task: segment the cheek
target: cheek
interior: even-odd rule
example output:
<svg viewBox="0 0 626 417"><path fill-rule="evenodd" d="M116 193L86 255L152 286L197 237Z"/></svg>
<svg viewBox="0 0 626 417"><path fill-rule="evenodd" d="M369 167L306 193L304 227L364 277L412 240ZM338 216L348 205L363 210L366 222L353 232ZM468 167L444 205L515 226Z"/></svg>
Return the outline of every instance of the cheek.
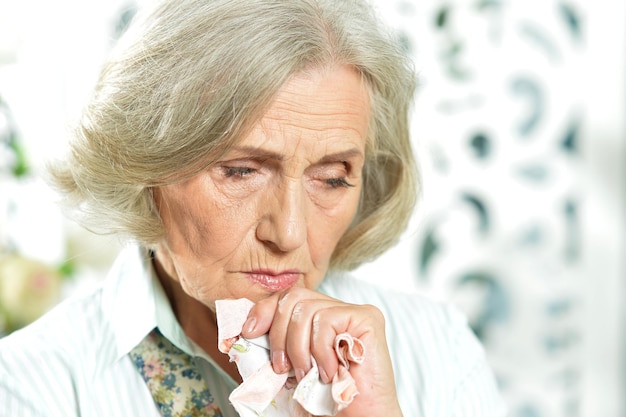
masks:
<svg viewBox="0 0 626 417"><path fill-rule="evenodd" d="M191 256L204 262L221 260L238 247L248 231L252 210L240 204L224 204L214 197L205 196L201 199L190 201L186 201L174 198L170 199L166 209L162 211L163 222L166 230L166 239L171 250L177 255L186 258Z"/></svg>
<svg viewBox="0 0 626 417"><path fill-rule="evenodd" d="M359 199L357 193L357 197L350 197L342 204L331 211L326 211L322 214L319 214L311 223L309 244L311 248L312 256L318 266L327 265L337 244L351 223L356 213Z"/></svg>

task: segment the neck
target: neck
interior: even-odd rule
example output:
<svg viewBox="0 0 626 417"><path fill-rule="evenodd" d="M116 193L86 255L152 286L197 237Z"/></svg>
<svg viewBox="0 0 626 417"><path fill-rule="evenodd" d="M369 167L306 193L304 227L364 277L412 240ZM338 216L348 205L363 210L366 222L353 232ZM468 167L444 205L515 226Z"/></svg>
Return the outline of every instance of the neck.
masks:
<svg viewBox="0 0 626 417"><path fill-rule="evenodd" d="M199 346L227 373L236 381L240 383L241 378L235 364L229 361L229 357L218 350L218 337L216 316L210 308L194 298L188 295L182 288L179 282L171 277L165 270L156 256L153 261L157 275L159 279L176 317L185 334Z"/></svg>

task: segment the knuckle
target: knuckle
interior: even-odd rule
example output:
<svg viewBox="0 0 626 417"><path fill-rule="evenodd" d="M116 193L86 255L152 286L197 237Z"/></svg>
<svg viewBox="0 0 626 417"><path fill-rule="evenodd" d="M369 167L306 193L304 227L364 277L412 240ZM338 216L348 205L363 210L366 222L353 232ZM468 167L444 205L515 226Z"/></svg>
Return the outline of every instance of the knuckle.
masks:
<svg viewBox="0 0 626 417"><path fill-rule="evenodd" d="M368 304L366 304L361 307L365 310L365 311L369 317L371 317L374 322L383 323L385 322L385 318L381 310L375 306Z"/></svg>
<svg viewBox="0 0 626 417"><path fill-rule="evenodd" d="M323 321L322 317L322 313L320 311L316 311L313 315L312 320L312 331L313 339L315 340L319 338L320 334L321 324Z"/></svg>
<svg viewBox="0 0 626 417"><path fill-rule="evenodd" d="M295 287L279 295L278 302L278 309L279 313L284 314L294 307L292 306L304 300L309 297L309 291L305 288Z"/></svg>
<svg viewBox="0 0 626 417"><path fill-rule="evenodd" d="M295 287L291 289L290 289L289 293L292 294L294 298L299 299L303 299L307 297L310 291L310 290L307 289L303 287Z"/></svg>
<svg viewBox="0 0 626 417"><path fill-rule="evenodd" d="M298 323L302 321L304 315L305 305L302 301L298 301L294 306L291 314L290 321L294 323Z"/></svg>
<svg viewBox="0 0 626 417"><path fill-rule="evenodd" d="M278 302L278 311L280 314L284 314L288 308L287 302L288 303L291 297L291 294L292 293L288 292L281 295L280 296Z"/></svg>

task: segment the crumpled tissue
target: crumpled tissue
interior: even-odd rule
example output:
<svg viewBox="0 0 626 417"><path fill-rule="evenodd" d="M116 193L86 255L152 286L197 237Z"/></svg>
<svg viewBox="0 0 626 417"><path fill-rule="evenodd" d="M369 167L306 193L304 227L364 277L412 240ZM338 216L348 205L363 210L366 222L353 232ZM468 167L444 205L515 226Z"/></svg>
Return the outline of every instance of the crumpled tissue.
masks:
<svg viewBox="0 0 626 417"><path fill-rule="evenodd" d="M252 339L246 339L241 336L242 328L254 303L246 298L234 300L217 300L216 305L216 313L218 325L218 347L221 352L229 355L231 362L235 362L244 382L230 394L229 399L241 417L286 417L333 416L350 404L358 393L355 382L349 371L351 362L359 364L364 360L364 346L360 340L345 333L336 336L334 348L339 360L339 370L329 385L321 381L315 361L312 357L312 368L298 384L293 373L278 374L274 372L270 361L269 340L267 335Z"/></svg>

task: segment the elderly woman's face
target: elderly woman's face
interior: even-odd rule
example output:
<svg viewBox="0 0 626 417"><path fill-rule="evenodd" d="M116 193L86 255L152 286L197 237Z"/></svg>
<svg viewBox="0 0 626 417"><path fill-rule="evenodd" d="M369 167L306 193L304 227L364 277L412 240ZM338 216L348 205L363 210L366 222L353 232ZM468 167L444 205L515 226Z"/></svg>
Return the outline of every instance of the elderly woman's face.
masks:
<svg viewBox="0 0 626 417"><path fill-rule="evenodd" d="M166 237L157 251L157 257L167 274L179 281L187 294L213 308L216 299L245 297L255 301L293 286L316 288L325 275L333 250L355 216L361 191L366 137L368 130L369 102L367 91L358 74L350 68L341 67L328 71L316 71L294 77L281 89L271 106L249 135L242 137L222 160L189 180L155 190L155 196L166 231Z"/></svg>

